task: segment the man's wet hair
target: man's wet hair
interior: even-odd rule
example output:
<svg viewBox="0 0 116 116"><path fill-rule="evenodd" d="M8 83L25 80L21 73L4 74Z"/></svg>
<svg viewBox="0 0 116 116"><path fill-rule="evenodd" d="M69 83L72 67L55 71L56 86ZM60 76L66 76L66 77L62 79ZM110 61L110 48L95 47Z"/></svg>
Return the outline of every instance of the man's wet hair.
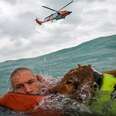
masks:
<svg viewBox="0 0 116 116"><path fill-rule="evenodd" d="M11 79L19 73L23 71L27 71L32 72L33 75L33 73L31 69L24 67L19 67L21 68L17 68L11 73L10 78Z"/></svg>

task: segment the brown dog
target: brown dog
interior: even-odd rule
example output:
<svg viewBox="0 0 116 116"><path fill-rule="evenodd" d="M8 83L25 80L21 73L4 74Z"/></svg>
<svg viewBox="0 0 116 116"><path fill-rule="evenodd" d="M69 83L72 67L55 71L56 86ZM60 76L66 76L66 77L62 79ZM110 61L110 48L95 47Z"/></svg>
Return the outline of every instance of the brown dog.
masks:
<svg viewBox="0 0 116 116"><path fill-rule="evenodd" d="M91 99L91 98L94 94L95 89L94 87L95 83L94 74L93 74L94 72L91 66L92 65L83 65L85 66L77 65L79 66L75 68L70 70L70 71L66 73L62 79L52 90L52 92L58 93L66 95L68 95L74 98L78 101L82 103L86 102L87 100Z"/></svg>

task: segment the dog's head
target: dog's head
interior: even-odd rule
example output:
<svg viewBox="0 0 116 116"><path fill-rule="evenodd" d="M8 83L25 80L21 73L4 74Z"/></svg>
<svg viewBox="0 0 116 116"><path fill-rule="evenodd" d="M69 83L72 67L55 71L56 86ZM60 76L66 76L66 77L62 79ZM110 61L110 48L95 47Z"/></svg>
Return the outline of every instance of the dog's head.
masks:
<svg viewBox="0 0 116 116"><path fill-rule="evenodd" d="M62 79L53 90L55 92L61 93L61 94L73 96L75 98L80 102L82 102L86 101L86 100L91 98L93 96L94 90L95 81L93 76L93 72L94 72L92 68L91 69L91 65L83 65L85 66L77 65L79 66L75 68L70 70L70 71L66 73Z"/></svg>

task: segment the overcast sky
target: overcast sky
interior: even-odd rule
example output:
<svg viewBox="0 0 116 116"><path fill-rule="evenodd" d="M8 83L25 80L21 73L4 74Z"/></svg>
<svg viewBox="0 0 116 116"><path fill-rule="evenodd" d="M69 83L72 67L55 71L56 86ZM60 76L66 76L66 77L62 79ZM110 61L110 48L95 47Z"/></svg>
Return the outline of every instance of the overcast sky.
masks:
<svg viewBox="0 0 116 116"><path fill-rule="evenodd" d="M48 22L40 26L35 23L34 19L37 17L40 19L42 19L47 16L53 12L49 10L42 7L40 6L44 5L48 5L47 6L57 10L58 9L69 2L71 1L69 0L0 0L0 62L4 61L9 60L24 58L34 57L38 56L55 51L65 48L67 48L75 46L86 41L88 41L98 37L111 35L116 33L116 0L74 0L74 2L64 9L71 11L72 11L72 13L69 17L68 15L65 20L60 20L52 22Z"/></svg>

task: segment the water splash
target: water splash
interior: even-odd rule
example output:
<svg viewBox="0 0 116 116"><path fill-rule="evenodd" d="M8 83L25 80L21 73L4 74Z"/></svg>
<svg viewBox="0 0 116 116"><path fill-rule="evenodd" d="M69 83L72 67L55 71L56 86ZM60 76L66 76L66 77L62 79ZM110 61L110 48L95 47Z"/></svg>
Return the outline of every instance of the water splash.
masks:
<svg viewBox="0 0 116 116"><path fill-rule="evenodd" d="M43 101L38 104L39 107L45 110L62 111L65 113L72 114L76 112L76 113L83 112L91 113L91 112L88 107L83 104L78 102L74 99L72 99L67 96L66 96L59 94L53 94L49 95L46 97L45 98Z"/></svg>

